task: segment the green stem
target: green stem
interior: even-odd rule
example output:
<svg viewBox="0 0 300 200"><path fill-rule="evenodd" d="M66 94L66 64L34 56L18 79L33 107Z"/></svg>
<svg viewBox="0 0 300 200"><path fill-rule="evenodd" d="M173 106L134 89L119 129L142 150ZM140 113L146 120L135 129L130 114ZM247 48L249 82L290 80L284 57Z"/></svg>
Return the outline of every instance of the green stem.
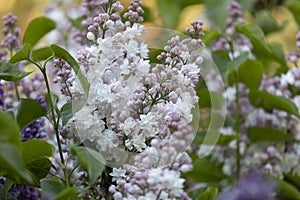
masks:
<svg viewBox="0 0 300 200"><path fill-rule="evenodd" d="M240 174L240 161L241 157L240 152L240 139L241 135L240 130L240 113L239 96L238 83L235 84L236 88L236 97L235 99L236 109L235 113L236 117L235 125L236 137L236 165L237 169L236 174L236 179L239 180Z"/></svg>
<svg viewBox="0 0 300 200"><path fill-rule="evenodd" d="M43 68L40 64L39 64L31 60L29 61L32 63L39 68L39 69L42 73L45 81L49 99L50 99L50 108L52 117L54 132L55 130L56 139L58 147L62 168L64 175L66 186L67 187L69 187L70 186L69 177L68 175L66 166L65 161L63 156L63 152L61 142L59 137L58 122L55 117L55 111L52 98L51 91L47 75L46 69L46 65L49 60L53 58L51 57L45 61Z"/></svg>

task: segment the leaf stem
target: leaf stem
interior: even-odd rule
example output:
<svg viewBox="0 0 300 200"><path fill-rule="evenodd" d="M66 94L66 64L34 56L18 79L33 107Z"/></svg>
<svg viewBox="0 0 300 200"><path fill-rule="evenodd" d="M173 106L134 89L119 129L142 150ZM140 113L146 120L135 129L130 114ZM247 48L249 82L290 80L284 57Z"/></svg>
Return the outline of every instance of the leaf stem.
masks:
<svg viewBox="0 0 300 200"><path fill-rule="evenodd" d="M240 174L240 161L241 157L240 152L240 139L241 135L240 130L240 113L239 96L239 92L238 83L235 84L236 90L236 96L235 100L236 108L235 115L236 119L235 122L236 140L236 179L239 180Z"/></svg>

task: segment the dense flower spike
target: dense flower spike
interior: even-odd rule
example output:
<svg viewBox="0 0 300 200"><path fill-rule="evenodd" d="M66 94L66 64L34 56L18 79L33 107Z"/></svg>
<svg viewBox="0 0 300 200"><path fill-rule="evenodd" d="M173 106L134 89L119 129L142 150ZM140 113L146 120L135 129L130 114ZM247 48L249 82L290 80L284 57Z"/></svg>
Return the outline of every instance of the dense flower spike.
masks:
<svg viewBox="0 0 300 200"><path fill-rule="evenodd" d="M234 58L238 56L243 52L250 52L253 48L252 44L251 43L248 38L241 34L236 31L235 26L237 24L242 24L246 21L244 21L243 13L239 4L235 1L234 1L229 4L228 9L228 17L226 23L225 37L220 37L215 43L213 49L216 50L221 49L219 50L224 50L228 52L231 58Z"/></svg>
<svg viewBox="0 0 300 200"><path fill-rule="evenodd" d="M2 29L2 33L3 33L5 37L1 43L0 46L6 48L8 52L16 51L20 48L20 44L19 39L20 31L19 29L15 27L17 21L17 17L11 14L8 14L3 17L4 28Z"/></svg>

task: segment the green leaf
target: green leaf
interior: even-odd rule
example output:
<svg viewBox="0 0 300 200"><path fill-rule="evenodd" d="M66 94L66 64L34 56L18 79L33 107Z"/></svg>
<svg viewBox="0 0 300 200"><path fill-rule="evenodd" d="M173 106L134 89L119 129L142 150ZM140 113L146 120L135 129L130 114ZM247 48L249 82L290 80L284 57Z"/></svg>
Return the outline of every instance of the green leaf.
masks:
<svg viewBox="0 0 300 200"><path fill-rule="evenodd" d="M276 197L279 199L287 199L300 200L300 194L299 190L292 185L280 179L276 178L272 176L269 176L269 180L275 183L276 185Z"/></svg>
<svg viewBox="0 0 300 200"><path fill-rule="evenodd" d="M202 193L198 196L197 200L215 200L217 196L218 192L218 188L212 187L207 188L203 193Z"/></svg>
<svg viewBox="0 0 300 200"><path fill-rule="evenodd" d="M222 96L223 95L217 92L211 91L210 91L207 89L199 89L201 90L197 90L197 95L202 98L199 99L199 108L210 108L212 103L211 101L213 100L214 105L215 109L219 109L223 106L224 102L224 100Z"/></svg>
<svg viewBox="0 0 300 200"><path fill-rule="evenodd" d="M208 31L204 31L205 35L204 33L204 37L203 35L202 38L201 38L204 43L204 44L208 45L217 38L220 37L221 37L221 33L217 30L212 30Z"/></svg>
<svg viewBox="0 0 300 200"><path fill-rule="evenodd" d="M287 8L291 11L295 20L298 25L299 28L300 26L300 14L299 16L300 10L300 1L298 0L289 0L285 1L285 4Z"/></svg>
<svg viewBox="0 0 300 200"><path fill-rule="evenodd" d="M42 179L40 182L41 187L42 191L42 199L46 199L48 198L52 199L52 198L57 196L60 192L64 190L64 188L65 188L61 182L58 178L52 178L50 179Z"/></svg>
<svg viewBox="0 0 300 200"><path fill-rule="evenodd" d="M13 81L17 81L23 78L31 73L32 72L29 72L21 71L17 65L11 63L1 62L0 63L0 80Z"/></svg>
<svg viewBox="0 0 300 200"><path fill-rule="evenodd" d="M6 178L3 190L4 192L5 197L8 197L8 192L11 187L15 182L7 178Z"/></svg>
<svg viewBox="0 0 300 200"><path fill-rule="evenodd" d="M149 7L143 6L142 7L144 11L143 15L141 16L143 17L145 22L152 22L154 20L153 13Z"/></svg>
<svg viewBox="0 0 300 200"><path fill-rule="evenodd" d="M69 120L73 117L73 114L80 110L84 105L84 102L82 101L74 101L72 102L68 102L62 106L61 110L62 118L62 124L63 126L67 124Z"/></svg>
<svg viewBox="0 0 300 200"><path fill-rule="evenodd" d="M9 63L16 63L21 61L26 60L28 61L30 58L31 49L31 45L29 44L24 44L20 50L14 55L13 56L9 61Z"/></svg>
<svg viewBox="0 0 300 200"><path fill-rule="evenodd" d="M255 12L255 19L257 23L264 33L265 34L267 35L274 32L280 31L282 30L284 26L279 26L278 24L271 15L269 11L265 10L262 10Z"/></svg>
<svg viewBox="0 0 300 200"><path fill-rule="evenodd" d="M299 115L298 110L295 104L291 101L290 100L283 97L273 95L264 91L260 91L256 90L253 89L252 91L251 89L248 95L250 101L253 106L259 108L263 108L268 111L275 109L281 110L294 115L295 116L299 118Z"/></svg>
<svg viewBox="0 0 300 200"><path fill-rule="evenodd" d="M41 179L46 177L49 173L50 169L52 165L51 161L49 159L45 158L42 158L32 161L31 162L26 164L26 168L34 175L35 181L36 182L35 186L40 186L39 184Z"/></svg>
<svg viewBox="0 0 300 200"><path fill-rule="evenodd" d="M73 69L79 80L84 91L86 97L88 96L89 88L89 84L86 78L83 74L80 68L80 67L74 58L64 49L56 45L52 44L51 46L53 53L54 51L54 56L63 60L67 62Z"/></svg>
<svg viewBox="0 0 300 200"><path fill-rule="evenodd" d="M45 47L43 48L37 49L32 52L32 59L35 61L40 61L45 60L54 55L53 54L51 47Z"/></svg>
<svg viewBox="0 0 300 200"><path fill-rule="evenodd" d="M21 143L20 131L18 126L17 124L11 116L7 113L0 109L0 146L2 142L3 143L8 143L13 144L19 147Z"/></svg>
<svg viewBox="0 0 300 200"><path fill-rule="evenodd" d="M267 127L254 127L252 128L248 128L247 130L247 134L249 138L253 143L258 142L264 141L281 142L293 142L297 141L293 136L282 131L275 129Z"/></svg>
<svg viewBox="0 0 300 200"><path fill-rule="evenodd" d="M78 192L76 187L71 187L67 188L60 192L56 197L57 200L66 200L74 198L78 196Z"/></svg>
<svg viewBox="0 0 300 200"><path fill-rule="evenodd" d="M229 143L235 139L236 139L236 136L234 135L225 135L219 134L218 138L219 139L212 144L216 145L225 146L229 145ZM193 140L193 144L199 145L203 144L205 137L211 137L208 135L206 135L201 132L199 132L196 137L194 141ZM210 144L205 143L208 145ZM208 141L210 141L209 138ZM211 136L214 137L216 136ZM198 135L199 133L199 137Z"/></svg>
<svg viewBox="0 0 300 200"><path fill-rule="evenodd" d="M248 60L242 64L238 67L238 81L244 83L247 87L251 89L253 88L255 89L259 87L261 82L264 70L264 68L262 64L258 61L254 60Z"/></svg>
<svg viewBox="0 0 300 200"><path fill-rule="evenodd" d="M181 5L177 3L176 4L176 0L166 0L162 1L160 0L156 0L156 4L160 6L158 6L159 13L160 11L160 16L162 19L164 23L164 27L166 28L170 28L171 29L176 28L180 15L181 11Z"/></svg>
<svg viewBox="0 0 300 200"><path fill-rule="evenodd" d="M102 155L94 150L86 147L80 146L81 147L71 146L71 149L73 153L74 154L78 157L79 163L87 170L89 177L89 184L93 184L99 177L102 173L104 171L106 162Z"/></svg>
<svg viewBox="0 0 300 200"><path fill-rule="evenodd" d="M201 0L191 0L185 1L187 0L182 0L181 3L181 8L185 8L185 7L194 5L201 4L205 1Z"/></svg>
<svg viewBox="0 0 300 200"><path fill-rule="evenodd" d="M26 29L24 34L23 43L27 43L31 45L32 47L46 34L52 30L56 27L56 25L54 21L48 18L44 17L37 17L31 21Z"/></svg>
<svg viewBox="0 0 300 200"><path fill-rule="evenodd" d="M242 33L247 36L250 40L254 47L254 51L260 52L260 51L272 53L267 43L263 32L258 26L252 25L237 24L235 27L238 32Z"/></svg>
<svg viewBox="0 0 300 200"><path fill-rule="evenodd" d="M21 143L21 147L23 159L24 159L25 163L29 163L35 160L42 158L47 158L52 157L55 149L54 146L45 141L41 140L33 139L34 140L29 140Z"/></svg>
<svg viewBox="0 0 300 200"><path fill-rule="evenodd" d="M284 180L289 183L293 185L299 189L300 187L300 175L297 174L292 172L290 172L284 175Z"/></svg>
<svg viewBox="0 0 300 200"><path fill-rule="evenodd" d="M194 168L192 172L189 172L184 175L191 179L198 182L204 182L210 184L219 184L221 180L222 180L228 177L222 173L221 165L217 165L211 161L209 157L205 157L205 158L194 159L193 164Z"/></svg>
<svg viewBox="0 0 300 200"><path fill-rule="evenodd" d="M25 128L28 125L35 121L41 117L45 116L47 114L47 110L43 107L42 107L38 101L31 99L23 99L23 97L20 101L19 105L18 105L16 118L20 128L21 129Z"/></svg>
<svg viewBox="0 0 300 200"><path fill-rule="evenodd" d="M232 67L232 65L227 64L230 63L230 58L227 51L223 50L212 51L212 57L221 74L224 79L225 77L225 75L228 69Z"/></svg>
<svg viewBox="0 0 300 200"><path fill-rule="evenodd" d="M0 170L2 170L6 172L5 178L6 177L7 177L17 182L18 183L24 182L25 180L25 183L32 183L32 179L29 173L26 169L22 159L21 153L15 144L3 143L1 144L0 145L0 161L1 165L0 166Z"/></svg>

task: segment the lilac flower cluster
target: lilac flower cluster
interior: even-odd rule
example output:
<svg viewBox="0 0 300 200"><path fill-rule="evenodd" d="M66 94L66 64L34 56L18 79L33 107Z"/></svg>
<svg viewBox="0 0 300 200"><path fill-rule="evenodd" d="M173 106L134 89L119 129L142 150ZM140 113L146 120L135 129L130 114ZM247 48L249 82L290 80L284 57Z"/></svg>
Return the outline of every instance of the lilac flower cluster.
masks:
<svg viewBox="0 0 300 200"><path fill-rule="evenodd" d="M53 81L54 84L60 84L60 88L61 94L66 96L68 98L67 100L69 101L73 99L71 90L70 89L73 85L74 79L75 81L75 77L72 73L72 69L70 65L64 61L60 59L56 58L55 60L54 58L54 65L55 69L53 73L55 74Z"/></svg>
<svg viewBox="0 0 300 200"><path fill-rule="evenodd" d="M125 26L131 26L135 23L140 23L144 21L144 18L141 16L144 14L144 10L142 8L142 1L140 0L135 0L130 2L130 6L128 7L128 11L124 13L123 17L129 21L126 21Z"/></svg>
<svg viewBox="0 0 300 200"><path fill-rule="evenodd" d="M2 29L2 33L3 33L5 37L1 43L0 46L5 48L9 51L8 52L12 53L12 51L17 51L20 47L20 43L18 37L19 39L20 32L19 28L16 27L17 17L11 14L10 14L3 16L4 28Z"/></svg>
<svg viewBox="0 0 300 200"><path fill-rule="evenodd" d="M90 84L89 96L86 104L80 111L76 112L70 125L72 130L68 136L74 135L82 144L92 144L106 158L108 165L114 167L111 176L114 183L110 188L110 192L114 194L114 199L152 198L175 199L173 198L189 199L183 188L184 179L180 178L181 172L186 172L192 169L191 160L187 154L183 153L194 139L193 128L190 124L193 119L192 110L198 99L194 88L198 81L199 67L203 61L200 51L204 46L203 42L198 38L203 35L202 28L202 22L196 21L192 22L192 28L187 30L195 37L182 40L177 36L169 40L163 51L158 57L160 64L151 67L148 58L148 47L140 37L145 31L144 27L137 23L142 19L135 16L142 13L140 1L132 1L128 15L130 26L125 24L124 31L108 31L120 29L119 24L111 22L111 27L106 33L99 37L92 33L95 37L94 44L79 51L79 60L85 70L86 76ZM94 21L98 23L101 13L99 18L95 17ZM135 155L129 159L130 154Z"/></svg>
<svg viewBox="0 0 300 200"><path fill-rule="evenodd" d="M237 24L243 24L244 22L243 13L239 4L235 1L234 1L229 4L228 9L228 17L226 23L225 37L220 37L215 43L213 49L216 50L224 50L228 52L230 52L230 57L233 58L239 56L241 53L246 52L250 52L253 47L251 43L247 37L242 34L238 33L235 28L236 23Z"/></svg>
<svg viewBox="0 0 300 200"><path fill-rule="evenodd" d="M4 92L3 84L0 83L0 109L5 109L4 94L5 90Z"/></svg>
<svg viewBox="0 0 300 200"><path fill-rule="evenodd" d="M40 199L40 195L37 189L31 186L24 185L18 184L13 184L9 190L8 193L9 198L10 196L17 200L38 200ZM6 182L5 178L1 177L0 178L0 189L3 190L4 188L5 180Z"/></svg>
<svg viewBox="0 0 300 200"><path fill-rule="evenodd" d="M274 199L274 191L276 186L271 182L267 180L263 176L263 174L262 174L251 172L237 183L234 187L224 192L219 195L218 200L269 200Z"/></svg>
<svg viewBox="0 0 300 200"><path fill-rule="evenodd" d="M286 60L291 62L296 67L298 67L298 61L300 57L300 33L299 31L296 37L296 46L298 49L299 50L294 50L290 51L286 57Z"/></svg>

